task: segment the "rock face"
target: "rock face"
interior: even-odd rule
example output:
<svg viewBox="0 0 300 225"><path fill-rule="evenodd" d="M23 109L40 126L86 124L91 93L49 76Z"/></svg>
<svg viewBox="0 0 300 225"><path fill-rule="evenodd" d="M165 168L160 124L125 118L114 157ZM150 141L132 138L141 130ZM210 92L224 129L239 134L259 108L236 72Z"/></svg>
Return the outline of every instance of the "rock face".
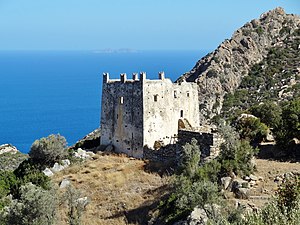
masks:
<svg viewBox="0 0 300 225"><path fill-rule="evenodd" d="M75 145L70 148L72 149L76 149L81 148L87 150L95 150L99 147L100 143L100 137L101 135L99 127L98 129L97 129L93 131L77 142L76 143Z"/></svg>
<svg viewBox="0 0 300 225"><path fill-rule="evenodd" d="M16 147L9 144L2 144L4 145L0 145L0 155L6 153L8 153L15 154L19 152L17 148Z"/></svg>
<svg viewBox="0 0 300 225"><path fill-rule="evenodd" d="M190 82L195 81L198 83L200 115L200 123L203 124L207 123L207 120L220 113L222 106L225 93L232 93L240 84L242 78L246 76L253 65L259 62L265 58L268 52L269 48L279 45L287 38L288 34L292 33L300 27L300 17L292 14L286 14L282 8L277 8L261 15L259 19L255 19L247 23L235 32L230 40L226 40L214 51L198 61L192 70L182 75L176 82L181 82L185 80Z"/></svg>

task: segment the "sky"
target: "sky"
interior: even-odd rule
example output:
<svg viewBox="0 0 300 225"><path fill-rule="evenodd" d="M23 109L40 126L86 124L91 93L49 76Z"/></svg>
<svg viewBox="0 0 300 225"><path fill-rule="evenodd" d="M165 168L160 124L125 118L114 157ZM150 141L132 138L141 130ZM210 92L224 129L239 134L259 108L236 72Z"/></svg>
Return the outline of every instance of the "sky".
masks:
<svg viewBox="0 0 300 225"><path fill-rule="evenodd" d="M0 0L0 50L98 50L110 48L115 49L126 48L140 50L208 50L216 48L223 40L230 37L234 31L252 19L259 17L262 13L281 5L287 12L300 15L300 0L211 0L207 1L201 0Z"/></svg>

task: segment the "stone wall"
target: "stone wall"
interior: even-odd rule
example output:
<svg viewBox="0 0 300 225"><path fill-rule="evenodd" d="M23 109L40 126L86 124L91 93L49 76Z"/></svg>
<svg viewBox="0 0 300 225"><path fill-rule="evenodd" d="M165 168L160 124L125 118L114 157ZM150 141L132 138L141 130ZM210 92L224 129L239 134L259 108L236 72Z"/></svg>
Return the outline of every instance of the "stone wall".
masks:
<svg viewBox="0 0 300 225"><path fill-rule="evenodd" d="M195 138L200 146L201 156L201 161L203 162L208 161L218 156L220 151L220 145L223 143L224 139L220 137L217 133L203 132L187 130L178 130L178 139L177 143L168 145L162 147L157 150L150 148L144 147L144 158L152 161L165 162L172 160L178 161L182 153L182 148L186 143L190 143L193 138Z"/></svg>
<svg viewBox="0 0 300 225"><path fill-rule="evenodd" d="M156 150L151 148L145 147L144 148L144 159L152 161L161 162L167 162L171 160L176 160L176 144L169 144L171 145L164 146L159 149Z"/></svg>
<svg viewBox="0 0 300 225"><path fill-rule="evenodd" d="M145 80L143 91L144 126L144 145L148 145L151 149L156 141L164 142L164 145L173 144L175 143L175 138L177 137L179 120L187 120L193 128L199 126L199 117L198 98L197 85L193 83L182 82L181 84L173 84L170 79L166 79L161 73L160 80Z"/></svg>
<svg viewBox="0 0 300 225"><path fill-rule="evenodd" d="M133 79L127 80L126 74L121 74L121 79L115 80L109 79L109 74L104 74L103 80L102 99L101 126L101 145L107 145L112 144L117 152L122 152L130 156L141 158L143 157L143 108L142 99L142 79L138 80L136 74L133 75Z"/></svg>
<svg viewBox="0 0 300 225"><path fill-rule="evenodd" d="M218 155L220 150L219 148L223 140L217 133L212 133L196 131L184 130L179 130L178 133L178 146L183 146L187 143L190 143L194 137L197 141L200 147L201 155L201 159L205 161L214 158ZM177 153L178 156L181 153ZM180 147L179 150L180 152Z"/></svg>

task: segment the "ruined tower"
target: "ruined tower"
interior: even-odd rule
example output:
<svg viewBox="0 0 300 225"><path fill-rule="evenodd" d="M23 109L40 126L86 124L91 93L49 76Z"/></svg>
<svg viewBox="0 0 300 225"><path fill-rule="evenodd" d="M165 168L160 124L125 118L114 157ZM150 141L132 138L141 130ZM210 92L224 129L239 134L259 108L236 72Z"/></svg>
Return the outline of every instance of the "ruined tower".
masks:
<svg viewBox="0 0 300 225"><path fill-rule="evenodd" d="M193 83L182 82L181 84L174 83L169 79L165 77L163 72L160 72L158 80L150 80L146 78L146 73L140 73L139 79L137 74L133 74L132 79L127 79L126 74L121 74L120 79L110 79L108 73L103 74L102 104L101 121L101 145L107 145L112 144L117 152L122 152L130 156L141 158L143 157L143 147L147 145L150 148L154 148L155 143L169 144L174 142L177 136L179 126L186 126L195 127L199 125L199 110L197 84Z"/></svg>

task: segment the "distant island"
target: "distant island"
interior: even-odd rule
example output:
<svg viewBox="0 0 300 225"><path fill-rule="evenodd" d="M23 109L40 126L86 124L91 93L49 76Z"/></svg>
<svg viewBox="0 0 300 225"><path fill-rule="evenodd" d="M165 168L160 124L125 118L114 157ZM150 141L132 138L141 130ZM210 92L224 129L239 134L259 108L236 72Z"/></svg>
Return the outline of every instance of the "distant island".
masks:
<svg viewBox="0 0 300 225"><path fill-rule="evenodd" d="M108 54L115 53L138 53L139 51L135 49L125 48L115 49L109 48L105 48L107 49L102 49L93 51L93 53L97 53L95 54L102 53L110 53Z"/></svg>

